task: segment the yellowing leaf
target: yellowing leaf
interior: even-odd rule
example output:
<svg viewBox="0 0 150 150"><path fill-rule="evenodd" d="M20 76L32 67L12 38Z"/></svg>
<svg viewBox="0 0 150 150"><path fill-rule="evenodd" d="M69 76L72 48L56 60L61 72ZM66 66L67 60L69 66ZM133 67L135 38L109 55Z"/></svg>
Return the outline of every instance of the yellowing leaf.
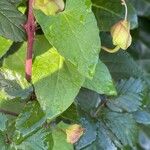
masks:
<svg viewBox="0 0 150 150"><path fill-rule="evenodd" d="M73 124L75 125L72 125L68 128L66 130L67 138L67 142L73 144L77 142L83 134L84 129L79 125L77 124Z"/></svg>

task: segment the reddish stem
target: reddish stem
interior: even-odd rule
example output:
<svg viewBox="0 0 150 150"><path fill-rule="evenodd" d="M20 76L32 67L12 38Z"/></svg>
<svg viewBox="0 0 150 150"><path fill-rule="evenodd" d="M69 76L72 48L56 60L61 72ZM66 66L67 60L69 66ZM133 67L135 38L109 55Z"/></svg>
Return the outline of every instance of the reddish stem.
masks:
<svg viewBox="0 0 150 150"><path fill-rule="evenodd" d="M32 3L33 5L33 0L28 0L28 18L26 24L25 23L24 27L26 31L28 40L27 41L27 54L26 59L25 70L27 82L28 81L30 82L31 81L32 71L32 60L33 46L35 34L35 27L36 29L35 19L34 17Z"/></svg>

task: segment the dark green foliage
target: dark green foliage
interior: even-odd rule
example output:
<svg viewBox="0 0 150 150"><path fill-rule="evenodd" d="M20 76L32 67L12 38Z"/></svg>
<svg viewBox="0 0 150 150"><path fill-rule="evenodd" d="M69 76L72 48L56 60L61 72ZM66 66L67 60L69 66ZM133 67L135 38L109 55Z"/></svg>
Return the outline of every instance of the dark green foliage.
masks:
<svg viewBox="0 0 150 150"><path fill-rule="evenodd" d="M64 11L52 16L47 16L39 10L34 10L35 18L38 25L34 45L32 73L32 82L28 83L25 78L24 71L27 44L25 32L23 26L27 16L25 11L27 7L26 0L0 0L0 98L0 150L93 150L150 150L150 132L150 44L150 2L147 0L128 0L128 19L131 24L131 32L133 40L132 45L125 51L121 50L116 53L112 54L102 51L100 46L112 47L112 40L109 31L113 24L124 18L124 8L121 4L120 0L66 0L66 6ZM80 124L84 130L84 133L76 143L72 144L67 142L66 129L72 124Z"/></svg>

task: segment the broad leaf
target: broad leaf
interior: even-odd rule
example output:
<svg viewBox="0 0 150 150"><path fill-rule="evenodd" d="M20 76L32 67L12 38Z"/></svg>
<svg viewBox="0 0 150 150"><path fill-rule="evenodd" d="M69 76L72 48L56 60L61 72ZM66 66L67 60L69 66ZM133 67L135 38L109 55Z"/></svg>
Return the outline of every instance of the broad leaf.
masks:
<svg viewBox="0 0 150 150"><path fill-rule="evenodd" d="M79 91L80 88L84 81L84 78L80 75L76 69L71 63L67 61L61 56L58 53L53 47L52 49L41 55L36 57L33 66L33 81L37 98L42 108L46 114L49 119L52 119L60 114L68 108L73 102L75 97Z"/></svg>
<svg viewBox="0 0 150 150"><path fill-rule="evenodd" d="M113 24L117 23L119 21L124 19L125 10L123 5L121 5L121 1L119 0L111 0L107 1L103 0L92 0L93 5L93 9L97 19L99 27L101 31L109 31ZM129 20L131 24L131 28L133 29L134 28L138 25L136 12L132 6L128 2L128 20Z"/></svg>
<svg viewBox="0 0 150 150"><path fill-rule="evenodd" d="M22 25L24 24L25 20L25 16L19 12L15 6L6 0L1 0L0 3L0 23L1 21L0 30L0 35L4 36L3 37L11 39L13 41L21 41L25 40L25 35Z"/></svg>
<svg viewBox="0 0 150 150"><path fill-rule="evenodd" d="M92 12L91 7L91 2L88 0L77 0L73 1L71 0L67 0L66 2L66 6L64 11L54 16L49 16L43 15L45 14L40 11L36 11L36 17L37 21L41 26L44 33L49 42L57 49L59 53L76 66L77 66L79 72L83 75L91 78L94 74L94 72L96 65L98 61L98 56L100 49L100 45L99 32L94 15Z"/></svg>
<svg viewBox="0 0 150 150"><path fill-rule="evenodd" d="M0 48L0 58L7 52L12 43L11 41L0 36L0 45L1 43Z"/></svg>
<svg viewBox="0 0 150 150"><path fill-rule="evenodd" d="M116 95L116 91L114 85L110 74L106 66L100 61L99 61L96 67L95 74L92 80L88 79L86 79L83 85L83 87L87 88L91 90L95 91L100 94L112 95Z"/></svg>

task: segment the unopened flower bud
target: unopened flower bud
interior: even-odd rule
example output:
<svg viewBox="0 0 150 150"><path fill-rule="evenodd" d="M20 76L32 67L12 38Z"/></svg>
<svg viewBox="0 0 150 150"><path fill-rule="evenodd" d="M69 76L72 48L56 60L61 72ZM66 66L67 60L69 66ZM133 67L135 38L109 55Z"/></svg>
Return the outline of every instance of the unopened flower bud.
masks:
<svg viewBox="0 0 150 150"><path fill-rule="evenodd" d="M124 50L125 50L131 45L132 39L131 35L130 34L130 24L129 22L125 20L122 20L120 21L114 25L111 29L111 35L113 39L113 44L119 47Z"/></svg>
<svg viewBox="0 0 150 150"><path fill-rule="evenodd" d="M68 128L66 130L67 138L67 142L73 144L77 142L83 134L84 129L79 125L77 124L73 124L75 125L72 125Z"/></svg>
<svg viewBox="0 0 150 150"><path fill-rule="evenodd" d="M34 2L34 6L33 4L34 9L36 9L41 10L44 14L49 16L50 15L54 15L58 12L63 11L65 6L64 5L64 1L62 0L35 0Z"/></svg>

